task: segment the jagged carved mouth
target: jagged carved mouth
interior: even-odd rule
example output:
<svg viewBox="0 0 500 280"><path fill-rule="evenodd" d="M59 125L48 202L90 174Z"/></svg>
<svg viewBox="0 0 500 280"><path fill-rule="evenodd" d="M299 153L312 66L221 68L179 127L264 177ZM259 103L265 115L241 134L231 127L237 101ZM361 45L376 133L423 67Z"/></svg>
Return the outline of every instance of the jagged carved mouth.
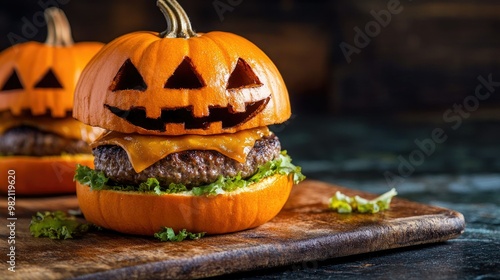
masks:
<svg viewBox="0 0 500 280"><path fill-rule="evenodd" d="M146 109L142 107L132 107L128 110L124 110L116 107L105 104L104 106L115 115L138 127L148 130L152 130L162 132L166 131L166 124L184 124L184 129L208 129L211 123L222 122L222 128L226 129L238 126L246 122L258 114L265 108L271 98L269 97L256 102L246 103L244 112L235 112L231 106L223 107L217 107L213 106L209 107L209 115L204 117L194 117L192 111L192 107L187 107L172 109L162 109L160 118L148 118L146 115Z"/></svg>

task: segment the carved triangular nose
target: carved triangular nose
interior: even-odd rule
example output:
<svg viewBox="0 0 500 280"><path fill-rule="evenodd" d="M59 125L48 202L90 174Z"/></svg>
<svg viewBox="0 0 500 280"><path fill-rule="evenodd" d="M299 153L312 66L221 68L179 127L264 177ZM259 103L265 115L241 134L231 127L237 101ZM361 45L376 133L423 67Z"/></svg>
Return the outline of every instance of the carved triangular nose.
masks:
<svg viewBox="0 0 500 280"><path fill-rule="evenodd" d="M205 85L200 75L196 70L192 63L191 59L189 57L185 57L181 64L177 68L174 73L167 81L164 88L173 89L199 89L205 86Z"/></svg>
<svg viewBox="0 0 500 280"><path fill-rule="evenodd" d="M46 73L42 78L42 79L35 84L34 88L47 88L62 89L63 87L59 80L57 78L52 69L49 69Z"/></svg>

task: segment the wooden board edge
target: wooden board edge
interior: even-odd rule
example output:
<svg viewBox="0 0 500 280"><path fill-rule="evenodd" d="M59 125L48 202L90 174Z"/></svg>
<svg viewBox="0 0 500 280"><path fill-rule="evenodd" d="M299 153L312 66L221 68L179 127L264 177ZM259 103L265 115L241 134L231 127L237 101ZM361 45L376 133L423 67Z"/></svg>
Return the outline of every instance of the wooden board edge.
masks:
<svg viewBox="0 0 500 280"><path fill-rule="evenodd" d="M444 242L458 237L465 231L465 220L461 213L451 210L442 214L428 216L429 223L423 225L419 219L405 219L400 222L406 227L408 223L416 222L414 227L410 227L408 232L402 235L412 237L412 229L421 231L423 226L427 226L430 231L432 222L439 222L445 225L439 232L431 232L430 238L408 239L400 238L397 242L389 243L385 246L376 243L379 238L375 235L370 235L362 230L357 234L366 235L356 247L338 251L337 248L342 248L339 244L347 241L348 233L343 233L304 240L303 242L294 242L293 246L298 246L293 254L281 254L289 244L268 244L250 251L243 255L237 250L214 254L207 257L195 257L188 262L175 260L150 263L131 267L122 268L111 271L105 271L77 277L76 279L126 279L132 276L142 279L157 279L161 278L176 279L191 279L212 277L261 269L291 265L302 262L319 261L374 252L386 251L399 248L410 247L426 244ZM379 234L396 233L401 233L401 230L394 230L395 225L382 228ZM230 265L235 262L239 262L239 266Z"/></svg>

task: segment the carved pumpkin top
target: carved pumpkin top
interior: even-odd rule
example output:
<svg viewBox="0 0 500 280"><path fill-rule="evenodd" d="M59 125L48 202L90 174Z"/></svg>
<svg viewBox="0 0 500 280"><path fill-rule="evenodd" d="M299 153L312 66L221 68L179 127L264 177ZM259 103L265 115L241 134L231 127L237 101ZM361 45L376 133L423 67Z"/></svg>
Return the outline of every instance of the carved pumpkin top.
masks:
<svg viewBox="0 0 500 280"><path fill-rule="evenodd" d="M227 32L194 33L191 29L184 12L174 0L158 1L169 22L169 29L163 33L149 32L136 32L119 37L104 47L87 66L82 74L75 93L74 117L88 124L124 133L134 133L154 135L174 135L195 134L204 135L236 132L242 130L284 122L289 118L291 113L287 89L279 72L271 60L256 46L242 37Z"/></svg>
<svg viewBox="0 0 500 280"><path fill-rule="evenodd" d="M66 117L68 113L72 111L74 91L81 72L88 62L101 48L104 44L93 42L86 42L74 44L71 35L69 24L63 12L56 8L50 8L45 11L48 30L48 35L45 43L33 42L27 42L13 46L0 53L0 111L10 111L13 115L17 116L27 112L35 116L49 114L53 117Z"/></svg>

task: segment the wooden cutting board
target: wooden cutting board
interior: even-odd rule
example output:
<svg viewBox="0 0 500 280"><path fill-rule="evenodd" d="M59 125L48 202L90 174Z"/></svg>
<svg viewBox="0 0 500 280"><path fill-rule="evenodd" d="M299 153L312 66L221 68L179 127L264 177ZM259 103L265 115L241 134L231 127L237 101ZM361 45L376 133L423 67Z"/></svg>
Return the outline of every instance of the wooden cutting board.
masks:
<svg viewBox="0 0 500 280"><path fill-rule="evenodd" d="M123 235L109 231L91 232L80 239L70 240L54 240L31 237L28 227L31 218L37 211L77 209L76 197L38 198L18 198L16 202L16 273L7 271L6 254L8 231L6 226L1 226L2 262L2 278L13 279L56 279L78 277L82 279L130 279L135 277L143 279L176 278L198 278L296 263L357 254L427 243L438 242L458 237L464 231L465 223L462 214L450 210L412 202L397 197L393 199L390 210L375 214L338 214L327 209L328 199L338 190L350 195L358 195L373 199L374 195L348 189L316 181L306 180L294 188L287 204L278 216L266 224L254 229L232 234L205 237L199 240L176 243L162 243L153 238ZM3 223L7 223L6 199L4 196L1 211Z"/></svg>

